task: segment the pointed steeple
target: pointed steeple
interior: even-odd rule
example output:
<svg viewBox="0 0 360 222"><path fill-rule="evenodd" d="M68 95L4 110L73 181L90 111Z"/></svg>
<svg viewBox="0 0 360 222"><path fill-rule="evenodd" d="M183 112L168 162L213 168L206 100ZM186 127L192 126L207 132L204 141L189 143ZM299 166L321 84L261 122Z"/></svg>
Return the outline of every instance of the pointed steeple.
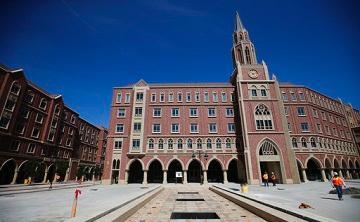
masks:
<svg viewBox="0 0 360 222"><path fill-rule="evenodd" d="M238 12L236 10L236 17L235 26L235 30L234 30L235 32L245 29L242 23Z"/></svg>

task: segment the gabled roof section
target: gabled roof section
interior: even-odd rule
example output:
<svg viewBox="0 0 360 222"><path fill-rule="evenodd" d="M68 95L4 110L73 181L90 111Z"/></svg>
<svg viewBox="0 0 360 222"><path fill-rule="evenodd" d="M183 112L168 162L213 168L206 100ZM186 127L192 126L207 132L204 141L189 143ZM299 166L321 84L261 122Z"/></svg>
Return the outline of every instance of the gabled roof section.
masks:
<svg viewBox="0 0 360 222"><path fill-rule="evenodd" d="M135 82L134 87L144 87L149 85L142 79L141 79L136 83Z"/></svg>

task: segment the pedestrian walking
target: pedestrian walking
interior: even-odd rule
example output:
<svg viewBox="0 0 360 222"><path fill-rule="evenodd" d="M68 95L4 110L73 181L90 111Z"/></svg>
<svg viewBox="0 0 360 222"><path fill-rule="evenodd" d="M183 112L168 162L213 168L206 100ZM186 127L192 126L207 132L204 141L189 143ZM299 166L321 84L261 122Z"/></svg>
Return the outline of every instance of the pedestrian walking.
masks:
<svg viewBox="0 0 360 222"><path fill-rule="evenodd" d="M268 179L268 174L266 171L263 175L263 178L264 186L269 186L268 181L269 177Z"/></svg>
<svg viewBox="0 0 360 222"><path fill-rule="evenodd" d="M339 177L337 172L334 172L334 175L332 179L332 184L333 186L336 190L339 200L343 200L342 196L343 194L342 190L342 186L346 187L346 184L345 184L343 179L340 177Z"/></svg>
<svg viewBox="0 0 360 222"><path fill-rule="evenodd" d="M273 171L272 173L271 171L271 180L273 184L273 186L276 186L276 176Z"/></svg>

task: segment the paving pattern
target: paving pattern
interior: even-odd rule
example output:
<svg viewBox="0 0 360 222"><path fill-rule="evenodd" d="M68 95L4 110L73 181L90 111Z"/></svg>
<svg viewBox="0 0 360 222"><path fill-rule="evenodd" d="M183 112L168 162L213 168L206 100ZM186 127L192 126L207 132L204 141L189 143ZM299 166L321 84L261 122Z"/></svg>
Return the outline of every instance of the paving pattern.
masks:
<svg viewBox="0 0 360 222"><path fill-rule="evenodd" d="M159 222L168 221L180 222L191 221L209 221L213 222L224 221L230 222L249 221L264 221L263 219L242 208L237 205L214 193L206 187L196 186L187 186L179 185L172 187L166 187L165 190L130 217L127 221L130 222L151 222L155 221ZM221 219L170 219L172 212L215 212ZM176 201L176 199L204 199L204 201ZM186 192L181 195L177 192ZM197 193L186 193L188 192L199 192Z"/></svg>

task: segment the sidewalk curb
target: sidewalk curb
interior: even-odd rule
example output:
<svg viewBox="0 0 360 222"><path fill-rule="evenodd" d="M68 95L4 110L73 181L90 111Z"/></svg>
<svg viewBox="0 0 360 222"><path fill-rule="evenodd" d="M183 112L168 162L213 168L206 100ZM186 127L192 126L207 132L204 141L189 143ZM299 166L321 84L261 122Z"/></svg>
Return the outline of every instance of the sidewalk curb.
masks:
<svg viewBox="0 0 360 222"><path fill-rule="evenodd" d="M300 214L296 212L272 205L268 203L260 201L256 199L231 191L219 186L213 185L209 189L231 201L252 212L268 221L308 221L312 222L331 221L337 221L332 219L320 216L314 214L308 215ZM286 216L283 218L279 216ZM288 220L292 218L294 220Z"/></svg>

